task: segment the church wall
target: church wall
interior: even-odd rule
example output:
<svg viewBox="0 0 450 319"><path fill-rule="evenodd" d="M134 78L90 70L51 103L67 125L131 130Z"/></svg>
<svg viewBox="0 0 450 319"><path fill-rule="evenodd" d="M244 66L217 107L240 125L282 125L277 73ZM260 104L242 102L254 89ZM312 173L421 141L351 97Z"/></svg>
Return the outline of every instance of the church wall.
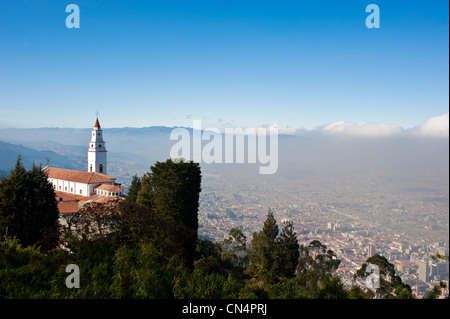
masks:
<svg viewBox="0 0 450 319"><path fill-rule="evenodd" d="M54 186L55 191L60 191L77 195L88 196L89 196L93 193L94 185L74 182L57 179L50 179L50 181Z"/></svg>

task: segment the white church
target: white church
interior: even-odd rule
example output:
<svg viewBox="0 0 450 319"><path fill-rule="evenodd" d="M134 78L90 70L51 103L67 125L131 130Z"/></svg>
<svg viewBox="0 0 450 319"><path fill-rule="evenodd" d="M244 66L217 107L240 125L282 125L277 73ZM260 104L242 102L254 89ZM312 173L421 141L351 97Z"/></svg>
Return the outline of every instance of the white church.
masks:
<svg viewBox="0 0 450 319"><path fill-rule="evenodd" d="M94 202L105 203L113 199L120 198L124 195L120 184L115 182L116 178L107 175L107 152L103 136L103 131L97 118L91 134L91 139L89 143L88 156L88 167L87 171L78 171L51 167L47 166L43 170L47 175L48 179L53 185L58 203L60 214L65 214L76 213L83 206L88 203Z"/></svg>

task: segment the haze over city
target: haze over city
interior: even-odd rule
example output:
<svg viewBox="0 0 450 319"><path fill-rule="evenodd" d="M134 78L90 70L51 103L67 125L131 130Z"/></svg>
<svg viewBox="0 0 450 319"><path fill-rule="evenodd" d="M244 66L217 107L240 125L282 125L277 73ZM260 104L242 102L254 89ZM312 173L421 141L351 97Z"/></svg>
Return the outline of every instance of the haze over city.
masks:
<svg viewBox="0 0 450 319"><path fill-rule="evenodd" d="M352 276L365 260L376 252L385 256L394 264L399 275L421 297L442 280L448 282L448 261L432 265L424 273L422 264L436 254L449 255L449 62L448 1L377 1L381 14L381 28L366 28L366 4L359 1L163 1L137 1L125 6L123 1L79 0L81 28L68 29L65 24L67 3L56 1L1 1L0 6L0 175L7 176L20 154L27 169L35 163L66 169L86 171L88 166L86 154L92 128L96 119L100 120L108 153L108 174L118 179L126 192L134 176L144 176L155 162L168 160L173 144L169 134L178 126L192 130L194 120L202 120L202 129L215 128L223 133L226 128L278 128L277 170L274 174L260 175L256 164L201 164L202 176L198 233L201 238L222 242L232 227L240 227L250 243L255 231L260 230L270 208L279 224L291 220L298 239L304 245L319 239L343 261L337 272L347 288L357 283Z"/></svg>

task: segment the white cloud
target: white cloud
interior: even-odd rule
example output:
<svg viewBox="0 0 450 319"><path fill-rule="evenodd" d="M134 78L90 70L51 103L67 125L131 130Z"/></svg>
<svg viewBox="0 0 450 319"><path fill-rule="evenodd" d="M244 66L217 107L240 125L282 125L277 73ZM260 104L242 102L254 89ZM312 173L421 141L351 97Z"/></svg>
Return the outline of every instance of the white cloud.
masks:
<svg viewBox="0 0 450 319"><path fill-rule="evenodd" d="M331 135L337 135L353 137L382 138L401 135L406 136L429 137L449 138L449 113L432 117L416 127L411 129L405 129L396 124L359 122L357 123L348 122L343 120L337 121L311 129L286 127L275 124L265 124L255 128L243 128L249 130L246 134L252 130L265 129L266 135L271 129L278 128L278 134L287 135L296 135L320 133ZM227 121L223 119L217 119L222 125L222 133L225 128L233 129L233 120Z"/></svg>
<svg viewBox="0 0 450 319"><path fill-rule="evenodd" d="M428 137L449 138L449 112L438 116L432 117L420 125L412 129L411 132L412 134L424 137Z"/></svg>
<svg viewBox="0 0 450 319"><path fill-rule="evenodd" d="M281 127L277 124L272 124L274 125L270 125L266 128L270 129L271 128L276 129L274 128L278 129L278 134L291 135L296 133L298 131L294 128L285 127Z"/></svg>
<svg viewBox="0 0 450 319"><path fill-rule="evenodd" d="M337 134L351 136L378 137L384 137L396 135L402 132L402 128L398 125L395 125L383 123L365 123L367 122L354 123L343 121L338 121L325 125L318 129L323 132L329 134Z"/></svg>

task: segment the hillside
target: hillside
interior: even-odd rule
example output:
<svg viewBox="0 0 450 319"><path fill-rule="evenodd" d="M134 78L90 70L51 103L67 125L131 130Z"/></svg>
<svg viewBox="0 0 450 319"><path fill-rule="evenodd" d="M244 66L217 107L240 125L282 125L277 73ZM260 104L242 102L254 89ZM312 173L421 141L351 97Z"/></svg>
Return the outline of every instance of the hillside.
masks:
<svg viewBox="0 0 450 319"><path fill-rule="evenodd" d="M68 169L79 169L83 166L72 158L67 156L61 155L53 151L47 150L37 150L20 145L8 143L0 140L0 175L6 175L15 164L19 155L23 158L22 161L26 168L31 168L33 164L45 166L47 165L47 158L49 158L51 165Z"/></svg>

